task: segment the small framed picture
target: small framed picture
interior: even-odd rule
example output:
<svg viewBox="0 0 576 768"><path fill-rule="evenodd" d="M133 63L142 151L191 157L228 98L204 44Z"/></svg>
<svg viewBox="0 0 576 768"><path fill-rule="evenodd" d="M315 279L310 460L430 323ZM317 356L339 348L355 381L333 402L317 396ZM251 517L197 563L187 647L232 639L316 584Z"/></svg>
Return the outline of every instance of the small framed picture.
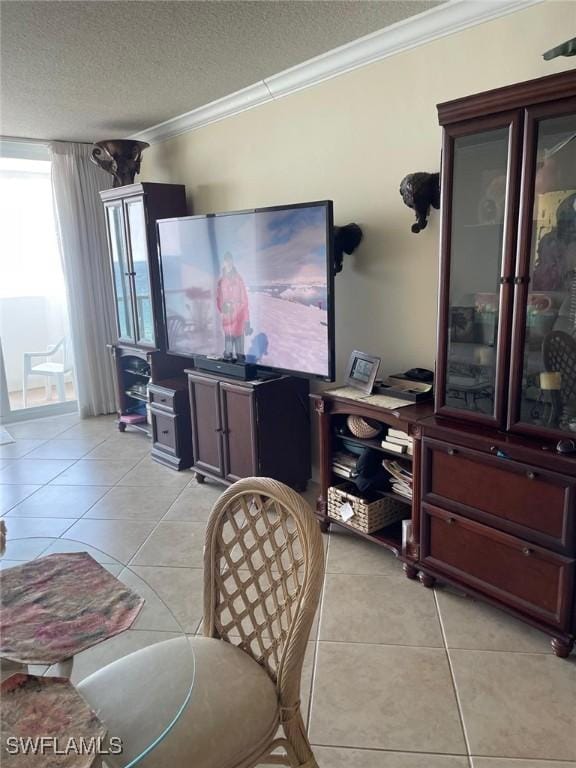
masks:
<svg viewBox="0 0 576 768"><path fill-rule="evenodd" d="M381 361L379 357L372 356L356 350L351 353L346 375L346 384L362 391L367 394L371 394Z"/></svg>

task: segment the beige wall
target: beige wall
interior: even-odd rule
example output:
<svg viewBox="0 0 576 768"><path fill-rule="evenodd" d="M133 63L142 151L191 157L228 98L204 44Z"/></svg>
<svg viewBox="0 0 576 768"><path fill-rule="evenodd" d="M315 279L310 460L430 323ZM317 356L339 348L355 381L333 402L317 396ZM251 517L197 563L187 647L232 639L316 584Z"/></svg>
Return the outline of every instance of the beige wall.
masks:
<svg viewBox="0 0 576 768"><path fill-rule="evenodd" d="M392 372L416 365L434 367L437 284L438 213L434 211L428 229L417 235L411 234L412 212L404 206L398 192L399 182L408 172L439 169L441 136L436 117L436 103L575 67L575 59L564 58L544 63L541 53L576 34L576 2L552 1L436 41L150 148L144 156L142 180L185 183L194 214L320 199L334 199L336 223L359 222L366 236L358 254L346 258L344 270L336 279L336 340L339 376L351 350L356 347L383 357L382 372Z"/></svg>

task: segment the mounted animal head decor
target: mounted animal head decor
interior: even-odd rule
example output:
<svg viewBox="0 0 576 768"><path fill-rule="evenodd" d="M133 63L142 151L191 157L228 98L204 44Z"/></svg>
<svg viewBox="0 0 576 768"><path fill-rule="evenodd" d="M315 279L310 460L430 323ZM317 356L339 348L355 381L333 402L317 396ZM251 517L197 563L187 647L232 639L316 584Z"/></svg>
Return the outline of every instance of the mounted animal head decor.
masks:
<svg viewBox="0 0 576 768"><path fill-rule="evenodd" d="M557 57L562 56L568 57L576 55L576 38L573 38L547 51L543 55L544 60L551 60Z"/></svg>
<svg viewBox="0 0 576 768"><path fill-rule="evenodd" d="M351 223L340 227L334 226L334 273L336 274L342 271L344 253L349 255L353 253L359 245L363 237L362 229L355 223Z"/></svg>
<svg viewBox="0 0 576 768"><path fill-rule="evenodd" d="M141 159L142 153L149 145L148 143L129 139L121 139L117 140L108 140L96 142L93 146L90 159L96 165L114 177L113 188L134 183L135 176L140 172Z"/></svg>
<svg viewBox="0 0 576 768"><path fill-rule="evenodd" d="M412 233L418 233L427 226L427 221L431 207L440 209L440 188L439 173L416 172L405 176L401 182L399 190L405 204L416 211L416 223L411 226Z"/></svg>

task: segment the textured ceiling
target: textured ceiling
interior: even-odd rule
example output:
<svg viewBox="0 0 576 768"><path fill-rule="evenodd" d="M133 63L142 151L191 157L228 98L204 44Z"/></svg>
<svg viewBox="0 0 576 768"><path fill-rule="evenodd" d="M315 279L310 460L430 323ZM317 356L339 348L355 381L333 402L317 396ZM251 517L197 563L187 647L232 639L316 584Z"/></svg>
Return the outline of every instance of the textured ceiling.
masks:
<svg viewBox="0 0 576 768"><path fill-rule="evenodd" d="M438 5L439 1L401 0L200 0L156 0L152 2L136 0L2 0L0 7L0 134L5 136L92 141L112 137L127 136L212 101L333 48Z"/></svg>

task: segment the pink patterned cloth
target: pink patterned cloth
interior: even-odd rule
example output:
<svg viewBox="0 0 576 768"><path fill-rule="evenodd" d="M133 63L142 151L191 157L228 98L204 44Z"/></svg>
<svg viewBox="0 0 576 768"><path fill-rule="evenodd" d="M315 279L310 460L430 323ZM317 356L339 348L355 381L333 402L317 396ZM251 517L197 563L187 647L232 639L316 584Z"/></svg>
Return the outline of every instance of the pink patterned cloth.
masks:
<svg viewBox="0 0 576 768"><path fill-rule="evenodd" d="M86 552L49 555L0 572L0 657L27 664L53 664L68 658L85 649L128 629L133 624L145 601L105 569Z"/></svg>
<svg viewBox="0 0 576 768"><path fill-rule="evenodd" d="M54 677L39 677L23 674L15 674L3 682L0 688L2 706L0 712L0 737L1 763L3 768L90 768L94 763L98 750L106 750L106 729L82 697L67 679Z"/></svg>

